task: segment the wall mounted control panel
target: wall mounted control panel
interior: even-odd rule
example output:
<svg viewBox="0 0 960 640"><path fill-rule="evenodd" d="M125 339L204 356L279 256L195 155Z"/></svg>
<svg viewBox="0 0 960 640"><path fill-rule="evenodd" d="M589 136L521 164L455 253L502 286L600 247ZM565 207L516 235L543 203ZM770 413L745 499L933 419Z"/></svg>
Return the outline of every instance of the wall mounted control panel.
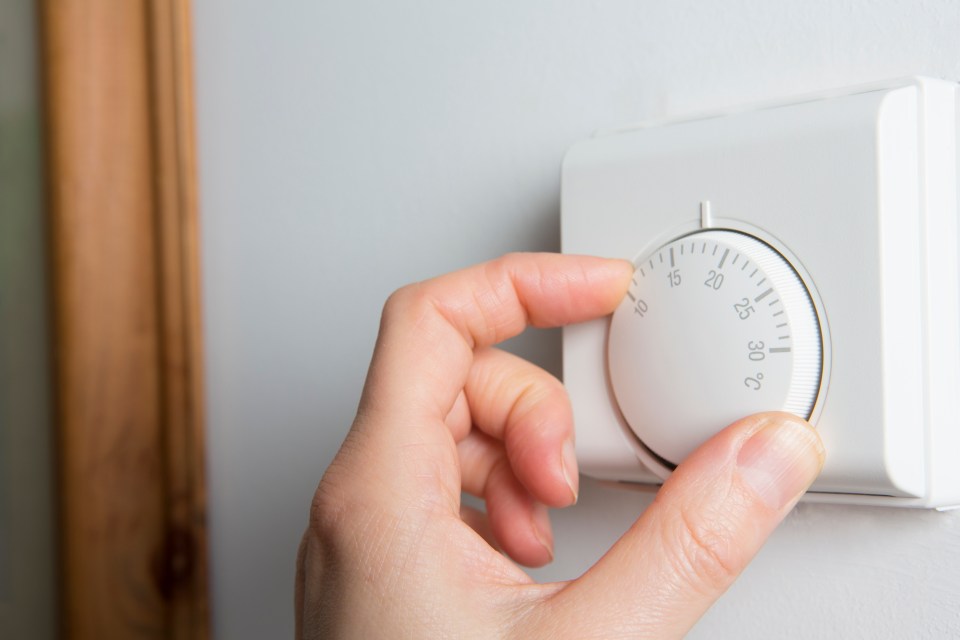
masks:
<svg viewBox="0 0 960 640"><path fill-rule="evenodd" d="M813 95L776 103L601 133L571 148L563 164L562 240L563 252L625 257L637 266L629 291L612 316L564 329L564 378L573 403L579 461L584 474L611 480L658 485L698 445L735 419L764 410L784 410L810 420L818 428L827 450L827 464L804 500L940 508L960 506L960 296L958 204L960 92L956 83L924 78L911 78Z"/></svg>

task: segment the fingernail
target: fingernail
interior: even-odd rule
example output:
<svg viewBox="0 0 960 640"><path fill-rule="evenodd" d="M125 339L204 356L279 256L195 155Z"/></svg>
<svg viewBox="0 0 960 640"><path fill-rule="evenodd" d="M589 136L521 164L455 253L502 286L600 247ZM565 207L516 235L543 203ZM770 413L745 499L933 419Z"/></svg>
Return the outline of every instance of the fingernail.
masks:
<svg viewBox="0 0 960 640"><path fill-rule="evenodd" d="M550 561L554 559L552 536L549 520L549 513L547 507L542 504L535 504L532 516L532 523L534 535L549 555Z"/></svg>
<svg viewBox="0 0 960 640"><path fill-rule="evenodd" d="M819 473L823 463L824 450L817 434L806 424L795 421L774 419L751 436L738 453L737 465L741 478L761 499L767 506L779 510L795 499L808 488Z"/></svg>
<svg viewBox="0 0 960 640"><path fill-rule="evenodd" d="M571 439L567 439L562 446L561 459L561 467L564 478L573 496L573 505L578 501L579 479L578 468L574 443Z"/></svg>

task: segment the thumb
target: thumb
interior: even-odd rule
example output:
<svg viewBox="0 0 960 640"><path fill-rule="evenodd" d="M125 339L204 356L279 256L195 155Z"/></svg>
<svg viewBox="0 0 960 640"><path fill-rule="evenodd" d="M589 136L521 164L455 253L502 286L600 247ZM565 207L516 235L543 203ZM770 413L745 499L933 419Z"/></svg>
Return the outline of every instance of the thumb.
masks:
<svg viewBox="0 0 960 640"><path fill-rule="evenodd" d="M825 453L818 435L806 422L786 413L767 413L740 420L710 439L675 470L645 513L594 567L554 596L547 605L552 622L564 624L566 629L581 629L576 637L681 637L732 583L819 473Z"/></svg>

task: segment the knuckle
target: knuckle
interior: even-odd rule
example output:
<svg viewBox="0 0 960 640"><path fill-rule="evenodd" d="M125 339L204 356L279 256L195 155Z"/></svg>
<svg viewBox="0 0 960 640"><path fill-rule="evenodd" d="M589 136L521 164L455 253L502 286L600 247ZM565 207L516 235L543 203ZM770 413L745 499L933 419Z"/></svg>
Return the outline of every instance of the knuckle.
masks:
<svg viewBox="0 0 960 640"><path fill-rule="evenodd" d="M507 415L504 438L508 446L513 449L523 448L528 445L535 448L542 441L548 432L557 432L566 429L569 397L561 383L551 376L539 376L535 379L529 380L515 398Z"/></svg>
<svg viewBox="0 0 960 640"><path fill-rule="evenodd" d="M437 331L437 319L454 326L458 325L455 311L449 309L442 299L438 299L431 288L423 283L413 283L402 287L394 291L385 301L381 316L381 332L386 327L393 325L406 327L417 330Z"/></svg>
<svg viewBox="0 0 960 640"><path fill-rule="evenodd" d="M321 481L315 493L311 503L309 523L309 528L316 538L325 542L334 541L339 531L343 528L343 515L347 511L341 501L334 497L325 481Z"/></svg>
<svg viewBox="0 0 960 640"><path fill-rule="evenodd" d="M676 525L669 534L670 539L664 541L666 548L674 550L673 559L673 567L685 584L690 587L704 593L715 593L726 589L739 573L740 557L730 531L724 526L722 518L713 519L681 508L675 521Z"/></svg>
<svg viewBox="0 0 960 640"><path fill-rule="evenodd" d="M343 452L351 448L351 439L349 435L340 452L331 463L325 472L311 500L308 531L317 541L326 546L336 547L343 538L349 538L352 524L349 520L352 514L356 514L355 496L349 485L349 475L344 468Z"/></svg>
<svg viewBox="0 0 960 640"><path fill-rule="evenodd" d="M423 287L418 284L409 284L395 290L386 300L383 307L382 316L385 320L407 312L411 309L422 305L426 301L426 297L423 291Z"/></svg>

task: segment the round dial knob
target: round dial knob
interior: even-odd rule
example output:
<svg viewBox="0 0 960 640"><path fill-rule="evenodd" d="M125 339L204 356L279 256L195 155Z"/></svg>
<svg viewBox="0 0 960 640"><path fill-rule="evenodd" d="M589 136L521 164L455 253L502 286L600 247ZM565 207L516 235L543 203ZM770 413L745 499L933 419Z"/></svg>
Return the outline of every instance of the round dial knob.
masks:
<svg viewBox="0 0 960 640"><path fill-rule="evenodd" d="M790 263L771 246L753 236L731 230L707 230L676 238L638 261L631 288L612 316L608 342L609 373L614 395L625 420L646 448L665 462L678 465L693 450L721 428L741 417L761 411L783 410L808 419L818 396L822 371L822 334L811 295Z"/></svg>

